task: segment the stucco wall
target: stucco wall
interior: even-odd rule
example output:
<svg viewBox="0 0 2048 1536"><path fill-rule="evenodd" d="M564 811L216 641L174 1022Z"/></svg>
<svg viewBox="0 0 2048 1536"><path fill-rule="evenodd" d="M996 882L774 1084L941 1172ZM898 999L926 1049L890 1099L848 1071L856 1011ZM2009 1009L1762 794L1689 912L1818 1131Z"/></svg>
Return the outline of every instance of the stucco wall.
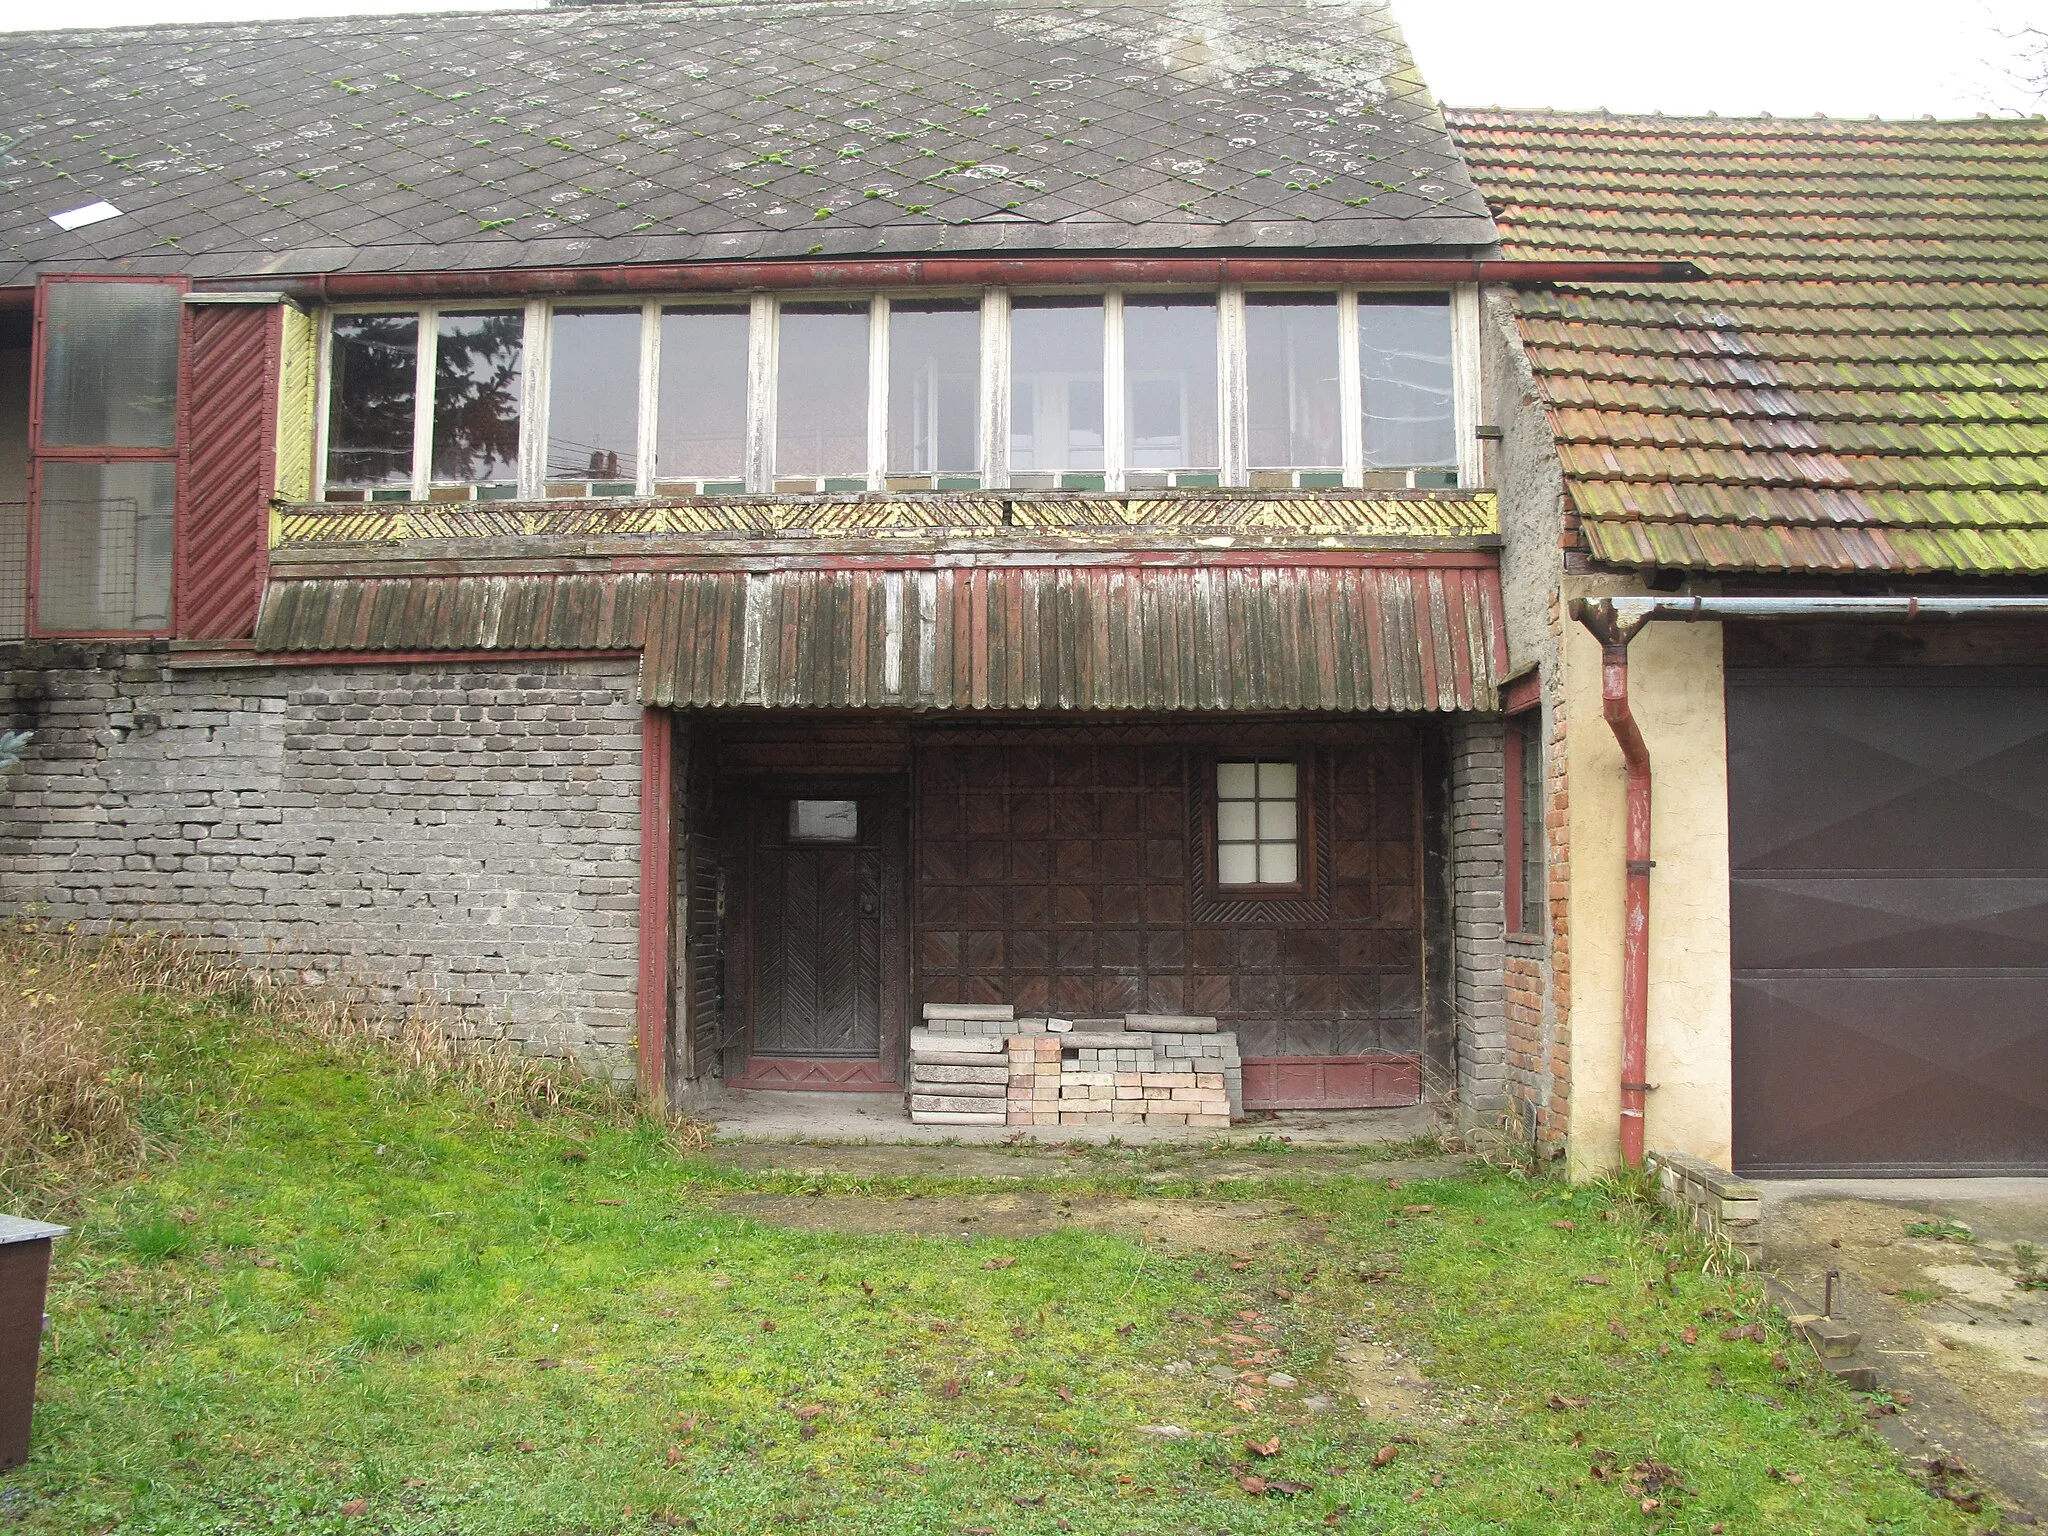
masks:
<svg viewBox="0 0 2048 1536"><path fill-rule="evenodd" d="M1721 631L1719 625L1663 623L1646 626L1630 646L1630 698L1651 759L1653 773L1648 1058L1647 1146L1687 1152L1726 1167L1730 1156L1730 954L1725 717ZM1625 773L1619 748L1601 716L1600 646L1574 622L1565 631L1563 682L1572 729L1566 742L1572 871L1567 900L1572 952L1571 1072L1574 1095L1567 1157L1574 1177L1605 1171L1618 1163ZM1643 590L1625 578L1568 576L1564 598Z"/></svg>
<svg viewBox="0 0 2048 1536"><path fill-rule="evenodd" d="M381 1009L433 1005L474 1033L541 1054L568 1054L619 1080L631 1079L638 928L640 721L631 663L570 662L473 668L402 666L171 671L160 647L43 647L0 650L0 711L37 733L23 769L0 783L0 908L103 929L115 925L176 932L303 983L341 988Z"/></svg>

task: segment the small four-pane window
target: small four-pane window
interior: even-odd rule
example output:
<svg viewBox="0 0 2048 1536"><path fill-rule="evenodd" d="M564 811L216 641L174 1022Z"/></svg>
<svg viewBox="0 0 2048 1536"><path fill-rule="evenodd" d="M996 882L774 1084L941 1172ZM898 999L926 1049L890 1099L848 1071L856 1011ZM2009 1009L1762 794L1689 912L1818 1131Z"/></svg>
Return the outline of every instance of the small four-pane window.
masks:
<svg viewBox="0 0 2048 1536"><path fill-rule="evenodd" d="M1293 761L1221 761L1216 767L1216 876L1219 886L1291 886L1300 882L1300 824L1298 767Z"/></svg>

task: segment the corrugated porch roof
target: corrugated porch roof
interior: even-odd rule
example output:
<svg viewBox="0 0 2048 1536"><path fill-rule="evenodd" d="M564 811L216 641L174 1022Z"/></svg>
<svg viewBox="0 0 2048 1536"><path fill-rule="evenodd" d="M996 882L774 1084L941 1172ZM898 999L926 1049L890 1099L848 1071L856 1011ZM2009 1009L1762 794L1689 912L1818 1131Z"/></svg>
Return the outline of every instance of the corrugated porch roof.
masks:
<svg viewBox="0 0 2048 1536"><path fill-rule="evenodd" d="M1490 709L1507 660L1498 573L1490 553L1439 551L1317 556L1227 555L1201 563L941 560L899 564L736 564L720 569L512 571L485 574L281 571L266 587L254 645L263 653L641 651L641 701L653 706L1042 711L1406 712Z"/></svg>

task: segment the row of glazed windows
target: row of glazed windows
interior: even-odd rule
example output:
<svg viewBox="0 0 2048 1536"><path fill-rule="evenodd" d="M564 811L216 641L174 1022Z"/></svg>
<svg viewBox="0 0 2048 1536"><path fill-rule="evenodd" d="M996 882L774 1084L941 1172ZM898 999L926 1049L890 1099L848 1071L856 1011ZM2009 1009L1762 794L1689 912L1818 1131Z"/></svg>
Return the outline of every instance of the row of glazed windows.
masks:
<svg viewBox="0 0 2048 1536"><path fill-rule="evenodd" d="M1177 486L1449 486L1458 483L1452 306L1441 292L1226 292L1218 293L775 299L690 303L473 305L335 312L329 318L322 494L331 501L982 488L1136 489Z"/></svg>

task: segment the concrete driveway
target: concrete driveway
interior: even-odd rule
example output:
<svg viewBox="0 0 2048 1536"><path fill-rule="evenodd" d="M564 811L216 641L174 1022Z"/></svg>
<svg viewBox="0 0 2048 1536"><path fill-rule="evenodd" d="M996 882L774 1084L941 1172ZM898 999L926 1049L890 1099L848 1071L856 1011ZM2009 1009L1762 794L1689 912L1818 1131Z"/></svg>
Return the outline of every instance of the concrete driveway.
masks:
<svg viewBox="0 0 2048 1536"><path fill-rule="evenodd" d="M1889 1438L1910 1454L1954 1456L2033 1516L2048 1521L2048 1277L2030 1285L2029 1276L2048 1276L2048 1179L1758 1181L1764 1196L1762 1239L1766 1268L1819 1311L1829 1269L1838 1270L1834 1314L1864 1335L1857 1359L1873 1367L1884 1388L1912 1394L1911 1408L1880 1420Z"/></svg>

